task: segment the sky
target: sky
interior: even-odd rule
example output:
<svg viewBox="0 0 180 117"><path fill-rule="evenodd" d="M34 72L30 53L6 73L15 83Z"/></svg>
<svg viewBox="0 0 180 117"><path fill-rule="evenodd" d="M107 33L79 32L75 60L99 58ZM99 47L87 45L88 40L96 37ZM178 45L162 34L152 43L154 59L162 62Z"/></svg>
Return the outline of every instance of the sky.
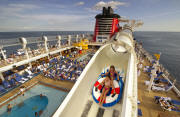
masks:
<svg viewBox="0 0 180 117"><path fill-rule="evenodd" d="M173 31L180 32L180 0L113 0L115 1L107 0L102 0L104 1L98 0L0 0L0 32L13 31L93 31L95 24L95 15L102 12L101 11L102 6L111 6L114 8L114 12L120 15L121 17L129 19L141 20L145 23L142 27L135 29L141 31Z"/></svg>

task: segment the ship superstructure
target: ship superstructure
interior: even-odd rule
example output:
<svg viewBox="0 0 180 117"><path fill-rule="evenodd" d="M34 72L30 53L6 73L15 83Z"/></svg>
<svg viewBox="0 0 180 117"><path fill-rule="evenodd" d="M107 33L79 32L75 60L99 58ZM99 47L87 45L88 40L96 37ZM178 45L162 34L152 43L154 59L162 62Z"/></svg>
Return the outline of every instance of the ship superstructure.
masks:
<svg viewBox="0 0 180 117"><path fill-rule="evenodd" d="M97 15L96 15L95 19L96 17L96 22L95 27L93 40L96 42L104 42L109 40L114 34L120 30L119 22L120 20L120 16L118 14L114 14L114 12L112 8L111 7L105 8L107 7L103 7L102 13Z"/></svg>

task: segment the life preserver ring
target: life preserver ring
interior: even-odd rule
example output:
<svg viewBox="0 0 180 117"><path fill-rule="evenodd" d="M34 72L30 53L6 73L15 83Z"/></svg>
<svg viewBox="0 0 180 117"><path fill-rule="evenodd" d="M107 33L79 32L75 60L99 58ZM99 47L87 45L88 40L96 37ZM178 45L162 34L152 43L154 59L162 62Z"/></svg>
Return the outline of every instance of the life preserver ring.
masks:
<svg viewBox="0 0 180 117"><path fill-rule="evenodd" d="M108 93L107 92L106 99L103 104L104 107L109 107L114 105L121 99L123 88L123 83L121 78L120 81L114 80L113 81L114 86L115 88L115 92L116 92L115 96L113 96L114 92L114 89L113 91L111 87L110 90ZM92 94L93 98L97 104L98 103L99 103L100 98L103 86L99 85L98 88L97 92L96 90L96 86L102 82L105 78L99 78L95 83L93 88L92 90Z"/></svg>

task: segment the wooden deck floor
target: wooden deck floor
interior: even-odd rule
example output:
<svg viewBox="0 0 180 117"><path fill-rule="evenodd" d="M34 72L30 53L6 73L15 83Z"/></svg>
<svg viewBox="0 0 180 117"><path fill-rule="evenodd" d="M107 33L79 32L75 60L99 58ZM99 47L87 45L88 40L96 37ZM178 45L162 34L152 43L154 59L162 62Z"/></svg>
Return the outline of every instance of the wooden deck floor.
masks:
<svg viewBox="0 0 180 117"><path fill-rule="evenodd" d="M138 106L139 109L141 109L142 113L143 116L141 117L180 117L180 112L170 111L165 111L165 112L161 109L160 105L155 103L154 100L154 96L171 97L171 99L179 100L180 101L174 92L171 90L168 92L164 92L160 91L156 92L154 91L150 91L150 92L146 90L147 88L147 87L144 83L145 80L150 80L150 79L147 73L143 73L143 71L141 71L141 74L139 78L138 76L138 99L140 102L140 104ZM149 64L146 59L144 62L144 65L149 65ZM162 116L158 116L159 113ZM179 107L180 109L180 106Z"/></svg>

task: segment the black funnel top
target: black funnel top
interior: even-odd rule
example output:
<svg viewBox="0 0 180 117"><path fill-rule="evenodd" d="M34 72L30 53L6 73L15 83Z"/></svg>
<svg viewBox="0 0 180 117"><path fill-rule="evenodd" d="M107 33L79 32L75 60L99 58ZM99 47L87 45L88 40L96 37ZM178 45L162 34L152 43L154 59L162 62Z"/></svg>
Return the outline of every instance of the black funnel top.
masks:
<svg viewBox="0 0 180 117"><path fill-rule="evenodd" d="M112 8L111 7L105 8L107 7L103 7L102 14L95 15L97 16L94 18L119 18L121 17L117 14L114 14L114 12Z"/></svg>

